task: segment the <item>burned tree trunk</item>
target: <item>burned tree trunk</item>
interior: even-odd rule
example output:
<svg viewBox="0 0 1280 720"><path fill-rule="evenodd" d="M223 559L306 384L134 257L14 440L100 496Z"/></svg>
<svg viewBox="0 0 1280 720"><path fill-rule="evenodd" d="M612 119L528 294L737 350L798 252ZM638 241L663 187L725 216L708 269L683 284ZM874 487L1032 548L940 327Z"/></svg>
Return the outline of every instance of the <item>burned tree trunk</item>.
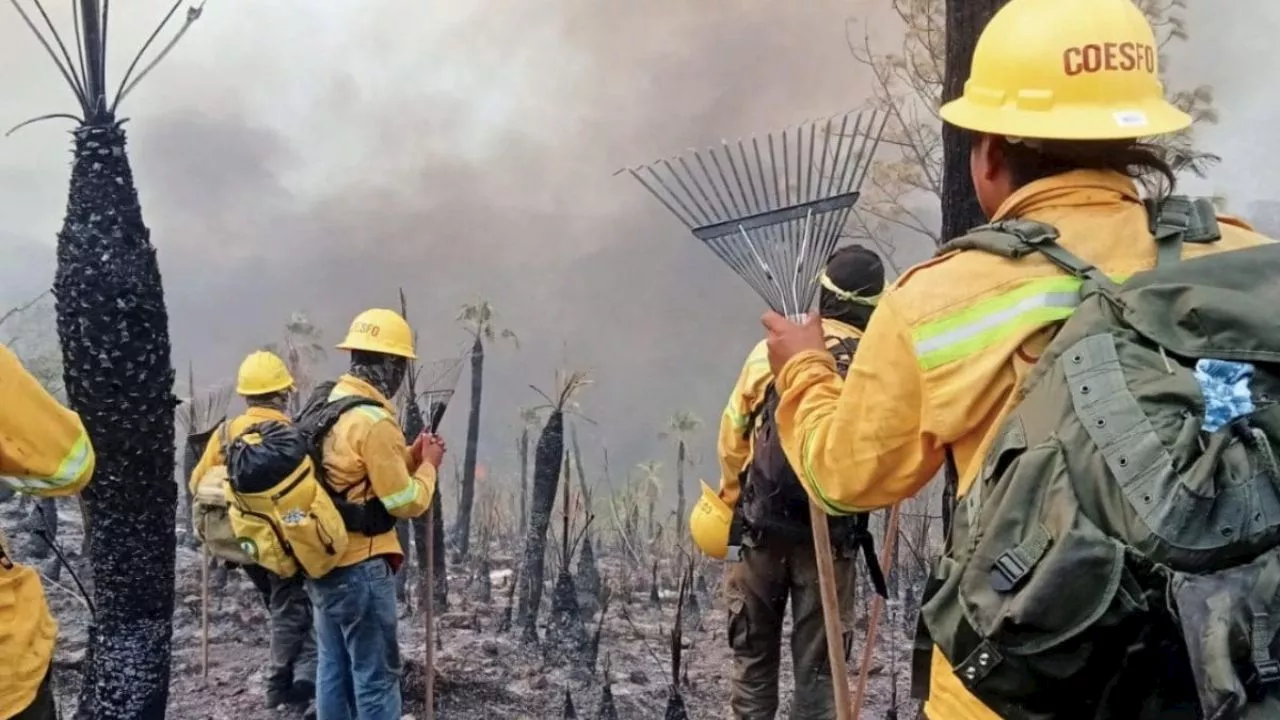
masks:
<svg viewBox="0 0 1280 720"><path fill-rule="evenodd" d="M144 224L127 155L125 132L108 116L77 129L67 215L58 240L54 290L68 399L86 426L97 455L96 473L83 493L94 530L88 547L94 571L96 612L92 623L80 707L81 717L142 718L164 717L168 696L174 591L176 486L174 482L174 384L167 315L155 249Z"/></svg>
<svg viewBox="0 0 1280 720"><path fill-rule="evenodd" d="M460 557L465 559L469 554L471 520L474 501L483 383L484 355L484 346L481 334L477 333L471 353L471 387L470 404L462 480L460 488L458 516L455 528L456 536L455 540Z"/></svg>
<svg viewBox="0 0 1280 720"><path fill-rule="evenodd" d="M520 579L519 619L525 641L537 641L536 622L544 584L547 533L556 496L563 455L564 425L563 410L553 407L539 436L535 449L530 515Z"/></svg>
<svg viewBox="0 0 1280 720"><path fill-rule="evenodd" d="M522 537L527 532L528 508L528 474L529 446L530 434L527 424L523 429L517 445L520 467L519 526L519 533Z"/></svg>
<svg viewBox="0 0 1280 720"><path fill-rule="evenodd" d="M971 137L970 133L944 122L943 135L944 164L941 195L942 237L944 241L960 236L970 229L987 221L978 203L969 168ZM946 43L943 103L961 96L969 76L974 49L983 28L1007 0L965 0L965 2L946 1ZM945 468L946 479L942 504L943 533L948 542L951 535L952 517L957 495L959 474L953 458L948 452Z"/></svg>
<svg viewBox="0 0 1280 720"><path fill-rule="evenodd" d="M677 498L675 538L678 543L684 536L683 528L686 517L685 479L684 474L687 456L687 448L684 440L680 439L677 444L677 455L676 476Z"/></svg>

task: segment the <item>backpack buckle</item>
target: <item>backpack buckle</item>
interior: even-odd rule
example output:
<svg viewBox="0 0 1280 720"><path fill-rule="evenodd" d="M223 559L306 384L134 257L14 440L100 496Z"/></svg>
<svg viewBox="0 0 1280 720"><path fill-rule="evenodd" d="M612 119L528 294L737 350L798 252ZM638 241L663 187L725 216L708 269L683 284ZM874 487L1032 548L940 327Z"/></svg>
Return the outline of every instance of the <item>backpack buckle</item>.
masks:
<svg viewBox="0 0 1280 720"><path fill-rule="evenodd" d="M997 592L1004 593L1012 591L1028 573L1030 568L1017 553L1007 550L997 557L990 572L990 580L992 588Z"/></svg>
<svg viewBox="0 0 1280 720"><path fill-rule="evenodd" d="M1254 661L1249 676L1244 683L1248 696L1256 701L1266 695L1269 688L1280 681L1280 663L1273 659L1269 659L1261 661Z"/></svg>

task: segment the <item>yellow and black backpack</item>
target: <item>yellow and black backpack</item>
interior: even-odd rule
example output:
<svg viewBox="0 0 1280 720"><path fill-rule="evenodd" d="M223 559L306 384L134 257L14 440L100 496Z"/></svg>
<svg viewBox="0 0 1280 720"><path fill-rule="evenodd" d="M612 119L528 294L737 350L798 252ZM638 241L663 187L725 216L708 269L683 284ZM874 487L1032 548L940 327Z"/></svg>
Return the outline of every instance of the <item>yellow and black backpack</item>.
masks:
<svg viewBox="0 0 1280 720"><path fill-rule="evenodd" d="M342 519L329 492L318 477L309 434L302 429L283 422L267 421L253 426L234 440L226 451L229 481L226 485L226 496L231 524L241 549L258 564L281 577L290 577L300 572L311 578L321 578L337 565L347 547L348 535Z"/></svg>
<svg viewBox="0 0 1280 720"><path fill-rule="evenodd" d="M218 436L224 459L222 463L213 466L205 472L196 486L191 503L193 528L212 556L241 565L255 564L255 559L243 550L230 521L226 488L229 480L225 457L230 443L228 423L223 422L218 429Z"/></svg>

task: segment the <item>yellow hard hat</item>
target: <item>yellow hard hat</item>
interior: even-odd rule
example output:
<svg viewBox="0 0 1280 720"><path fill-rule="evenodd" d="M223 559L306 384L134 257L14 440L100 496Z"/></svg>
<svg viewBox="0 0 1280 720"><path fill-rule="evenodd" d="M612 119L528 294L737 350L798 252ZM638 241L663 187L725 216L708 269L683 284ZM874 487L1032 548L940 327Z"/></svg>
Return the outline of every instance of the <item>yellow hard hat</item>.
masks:
<svg viewBox="0 0 1280 720"><path fill-rule="evenodd" d="M732 514L731 508L704 482L700 481L702 492L690 515L689 522L690 533L695 543L704 554L716 559L724 559L727 551Z"/></svg>
<svg viewBox="0 0 1280 720"><path fill-rule="evenodd" d="M1098 140L1139 138L1174 132L1190 126L1192 118L1165 100L1159 74L1159 50L1152 28L1140 9L1130 0L1012 0L994 15L977 42L969 78L962 97L941 107L942 119L960 128L1007 137L1067 140Z"/></svg>
<svg viewBox="0 0 1280 720"><path fill-rule="evenodd" d="M375 308L360 313L352 322L346 338L337 347L344 350L359 350L380 353L412 359L417 359L414 351L412 330L404 318L392 310Z"/></svg>
<svg viewBox="0 0 1280 720"><path fill-rule="evenodd" d="M247 356L238 369L236 392L243 396L253 396L269 394L286 390L294 385L294 380L284 362L275 354L265 351L257 351Z"/></svg>

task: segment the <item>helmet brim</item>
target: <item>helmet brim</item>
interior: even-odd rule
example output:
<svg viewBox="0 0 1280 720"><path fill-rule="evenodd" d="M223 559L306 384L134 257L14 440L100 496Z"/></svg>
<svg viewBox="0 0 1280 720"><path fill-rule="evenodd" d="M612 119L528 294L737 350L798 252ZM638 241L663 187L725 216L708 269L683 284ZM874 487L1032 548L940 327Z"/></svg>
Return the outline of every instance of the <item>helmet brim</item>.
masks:
<svg viewBox="0 0 1280 720"><path fill-rule="evenodd" d="M1030 111L1007 107L996 107L980 104L963 97L943 105L939 112L943 120L962 129L1000 136L1051 140L1086 141L1136 139L1174 133L1192 125L1192 117L1162 99L1137 104L1134 108L1109 113L1101 112L1093 106L1056 106L1049 111Z"/></svg>
<svg viewBox="0 0 1280 720"><path fill-rule="evenodd" d="M371 346L355 342L345 341L335 346L338 349L346 351L353 351L355 350L382 354L405 358L411 360L416 360L417 356L412 350L406 351L392 350L385 346Z"/></svg>

